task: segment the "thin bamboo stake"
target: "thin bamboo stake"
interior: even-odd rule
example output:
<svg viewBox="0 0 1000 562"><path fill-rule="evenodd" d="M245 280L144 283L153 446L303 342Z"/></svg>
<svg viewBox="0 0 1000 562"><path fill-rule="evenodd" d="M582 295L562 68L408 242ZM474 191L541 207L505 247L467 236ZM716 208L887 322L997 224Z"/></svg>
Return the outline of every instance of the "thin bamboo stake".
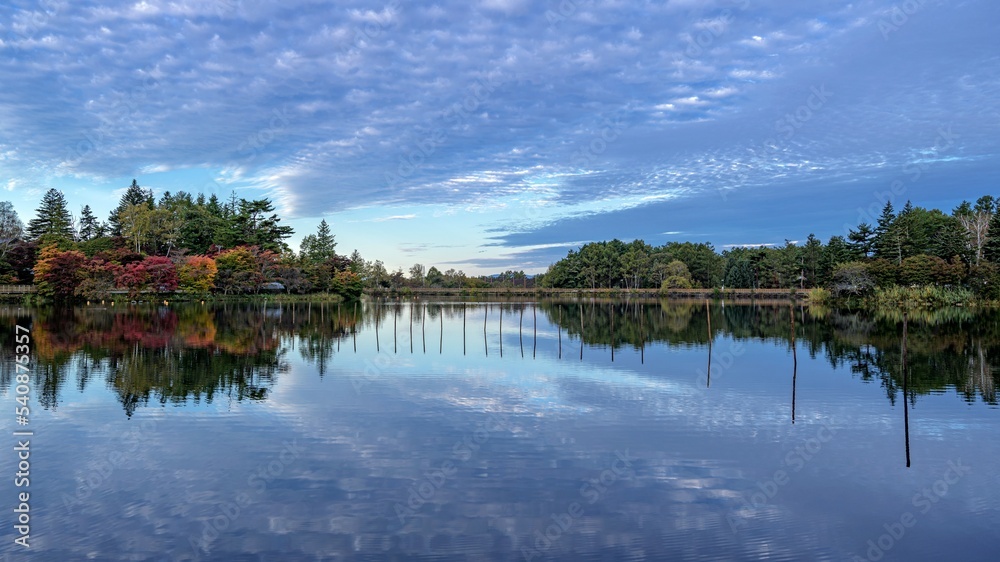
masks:
<svg viewBox="0 0 1000 562"><path fill-rule="evenodd" d="M561 303L558 307L558 329L557 333L558 341L558 358L561 359L562 350L561 339L561 316L562 316L561 312L562 308Z"/></svg>
<svg viewBox="0 0 1000 562"><path fill-rule="evenodd" d="M644 321L644 310L640 305L639 310L640 332L641 347L640 345L641 357L641 364L644 364L644 346L645 342Z"/></svg>
<svg viewBox="0 0 1000 562"><path fill-rule="evenodd" d="M523 323L524 309L523 304L520 310L519 327L519 342L521 354L522 359L524 357L523 342Z"/></svg>
<svg viewBox="0 0 1000 562"><path fill-rule="evenodd" d="M793 303L790 307L791 342L793 361L793 372L792 405L792 423L795 424L796 408L796 393L797 371L797 355L795 339L796 334L795 325L795 313L794 306Z"/></svg>
<svg viewBox="0 0 1000 562"><path fill-rule="evenodd" d="M708 362L706 387L710 389L711 365L713 337L711 326L710 304L707 298L705 302L706 308L706 313L708 321Z"/></svg>
<svg viewBox="0 0 1000 562"><path fill-rule="evenodd" d="M908 315L904 309L903 320L902 357L903 383L904 421L906 464L907 468L911 467L908 415L908 367L907 363L908 347L907 337L908 333Z"/></svg>

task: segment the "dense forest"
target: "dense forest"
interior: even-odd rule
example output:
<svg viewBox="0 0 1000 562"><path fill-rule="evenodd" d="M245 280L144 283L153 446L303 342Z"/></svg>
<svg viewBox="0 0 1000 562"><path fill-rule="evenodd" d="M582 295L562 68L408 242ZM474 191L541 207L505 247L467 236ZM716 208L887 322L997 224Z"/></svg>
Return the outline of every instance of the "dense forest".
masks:
<svg viewBox="0 0 1000 562"><path fill-rule="evenodd" d="M495 287L621 289L657 288L665 291L688 288L817 289L816 295L870 297L891 304L917 295L934 304L1000 299L1000 234L1000 200L985 195L974 203L964 202L949 213L906 204L899 212L887 201L876 224L861 223L844 236L833 236L825 243L812 234L800 245L789 240L781 247L737 247L718 252L710 243L672 242L653 247L642 240L587 243L550 266L546 274L530 276L521 271L507 271L498 275L474 277L452 269L445 271L419 264L389 272L381 260L366 261L358 252L341 256L329 224L324 219L315 233L305 236L297 253L284 242L294 233L281 220L268 198L249 200L232 196L225 202L214 196L164 193L158 201L134 180L106 221L100 221L86 204L74 218L62 193L53 189L45 194L34 218L24 226L10 203L0 201L0 283L35 283L41 296L51 299L103 299L116 294L171 293L178 290L193 295L258 293L265 290L292 293L326 292L356 299L365 290L397 290L409 287L473 288Z"/></svg>
<svg viewBox="0 0 1000 562"><path fill-rule="evenodd" d="M141 188L134 179L106 221L100 221L86 204L74 218L64 195L53 188L44 195L34 217L25 227L10 202L0 202L0 284L35 284L40 295L50 300L105 299L121 293L136 299L140 294L183 292L194 296L248 294L272 291L291 293L325 292L356 299L365 288L391 290L417 286L472 287L526 285L528 277L521 271L476 278L452 269L444 272L416 264L406 273L400 268L390 273L380 260L365 261L356 250L349 256L337 254L335 237L325 219L314 234L305 236L297 253L285 243L294 231L282 224L270 199L249 200L233 196L227 201L183 192L163 194L157 202L151 190Z"/></svg>
<svg viewBox="0 0 1000 562"><path fill-rule="evenodd" d="M652 246L639 239L628 243L616 240L586 244L552 265L541 281L542 287L565 288L648 288L679 289L695 287L712 288L823 288L838 296L878 294L889 297L899 286L945 288L962 299L973 295L993 301L1000 297L1000 217L997 199L985 195L972 204L965 201L950 213L917 207L908 202L899 212L887 201L876 224L861 223L845 236L832 236L825 244L811 233L802 245L788 241L781 247L737 247L718 253L710 243L671 242L661 246Z"/></svg>

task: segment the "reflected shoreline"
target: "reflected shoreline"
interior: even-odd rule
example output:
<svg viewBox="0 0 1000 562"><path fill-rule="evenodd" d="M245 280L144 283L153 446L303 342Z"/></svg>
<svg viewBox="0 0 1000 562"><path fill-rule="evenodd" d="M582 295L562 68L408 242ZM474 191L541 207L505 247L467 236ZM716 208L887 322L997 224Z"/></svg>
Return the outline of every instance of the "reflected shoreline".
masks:
<svg viewBox="0 0 1000 562"><path fill-rule="evenodd" d="M32 328L36 383L43 408L57 408L66 383L75 375L80 391L99 378L115 391L129 417L139 405L211 401L221 393L234 400L266 400L277 377L288 370L290 352L315 365L321 377L330 372L336 354L436 352L456 361L477 356L498 360L513 357L535 359L540 354L564 360L615 362L623 352L633 352L650 376L659 376L647 356L651 348L705 347L708 369L705 384L712 387L712 343L718 338L780 344L790 349L792 373L791 419L794 424L799 350L815 359L822 357L833 367L847 367L859 381L880 384L892 405L898 396L915 405L918 396L955 389L966 401L997 405L995 368L990 361L1000 343L999 314L965 309L921 314L845 312L787 302L782 305L604 299L470 302L391 299L351 303L228 303L197 305L50 308L0 307L0 327L11 340L16 322ZM6 391L13 377L13 363L5 362L0 370L0 386ZM358 335L374 332L374 349L359 348ZM476 323L482 323L483 351L475 352ZM562 354L563 338L568 346L578 345L579 353ZM504 355L504 342L518 349ZM398 345L401 330L409 344ZM453 341L461 325L461 342Z"/></svg>

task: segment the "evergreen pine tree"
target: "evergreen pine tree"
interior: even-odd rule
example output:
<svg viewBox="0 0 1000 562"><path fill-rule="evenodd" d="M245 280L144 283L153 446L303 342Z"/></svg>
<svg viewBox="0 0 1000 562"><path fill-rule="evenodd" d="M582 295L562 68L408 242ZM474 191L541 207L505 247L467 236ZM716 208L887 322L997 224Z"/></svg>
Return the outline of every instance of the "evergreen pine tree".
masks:
<svg viewBox="0 0 1000 562"><path fill-rule="evenodd" d="M993 263L1000 263L1000 213L994 213L990 219L987 234L987 240L983 248L983 258Z"/></svg>
<svg viewBox="0 0 1000 562"><path fill-rule="evenodd" d="M887 202L878 220L878 224L876 228L873 243L875 257L895 260L898 256L896 235L894 226L897 217L891 202Z"/></svg>
<svg viewBox="0 0 1000 562"><path fill-rule="evenodd" d="M848 237L850 244L851 250L861 257L867 257L871 255L873 251L876 232L869 223L863 222L858 226L857 230L850 230Z"/></svg>
<svg viewBox="0 0 1000 562"><path fill-rule="evenodd" d="M120 200L119 204L112 212L108 221L108 225L111 236L122 236L122 231L119 219L119 213L125 209L128 205L137 205L145 203L153 210L154 206L153 194L151 190L143 190L134 178L132 183Z"/></svg>
<svg viewBox="0 0 1000 562"><path fill-rule="evenodd" d="M79 227L79 237L81 241L87 241L98 237L100 226L89 205L86 205L82 208L81 213Z"/></svg>
<svg viewBox="0 0 1000 562"><path fill-rule="evenodd" d="M42 198L41 204L36 213L36 217L29 222L26 232L29 240L37 240L44 236L54 238L72 240L74 234L73 229L73 220L67 208L67 203L63 194L55 189L50 189Z"/></svg>
<svg viewBox="0 0 1000 562"><path fill-rule="evenodd" d="M332 236L328 223L323 219L320 224L315 235L311 234L307 236L302 240L301 247L301 251L304 258L314 262L322 262L331 257L336 255L335 250L336 244L334 234Z"/></svg>

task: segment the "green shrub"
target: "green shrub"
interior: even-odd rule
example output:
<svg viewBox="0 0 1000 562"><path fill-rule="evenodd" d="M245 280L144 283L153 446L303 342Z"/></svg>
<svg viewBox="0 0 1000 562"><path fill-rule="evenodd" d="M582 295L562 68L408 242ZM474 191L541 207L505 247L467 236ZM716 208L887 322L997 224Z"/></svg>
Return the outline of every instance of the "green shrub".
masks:
<svg viewBox="0 0 1000 562"><path fill-rule="evenodd" d="M822 304L827 302L831 299L832 295L829 290L822 288L813 288L808 291L807 296L807 301L811 304Z"/></svg>
<svg viewBox="0 0 1000 562"><path fill-rule="evenodd" d="M661 292L667 292L672 289L689 289L694 287L694 281L686 265L682 262L678 260L674 260L667 265L665 269L666 276L661 286Z"/></svg>
<svg viewBox="0 0 1000 562"><path fill-rule="evenodd" d="M951 287L947 288L931 285L907 287L896 286L876 289L873 298L874 304L878 307L895 307L905 309L931 309L952 306L961 306L973 303L976 297L971 290L963 287Z"/></svg>

